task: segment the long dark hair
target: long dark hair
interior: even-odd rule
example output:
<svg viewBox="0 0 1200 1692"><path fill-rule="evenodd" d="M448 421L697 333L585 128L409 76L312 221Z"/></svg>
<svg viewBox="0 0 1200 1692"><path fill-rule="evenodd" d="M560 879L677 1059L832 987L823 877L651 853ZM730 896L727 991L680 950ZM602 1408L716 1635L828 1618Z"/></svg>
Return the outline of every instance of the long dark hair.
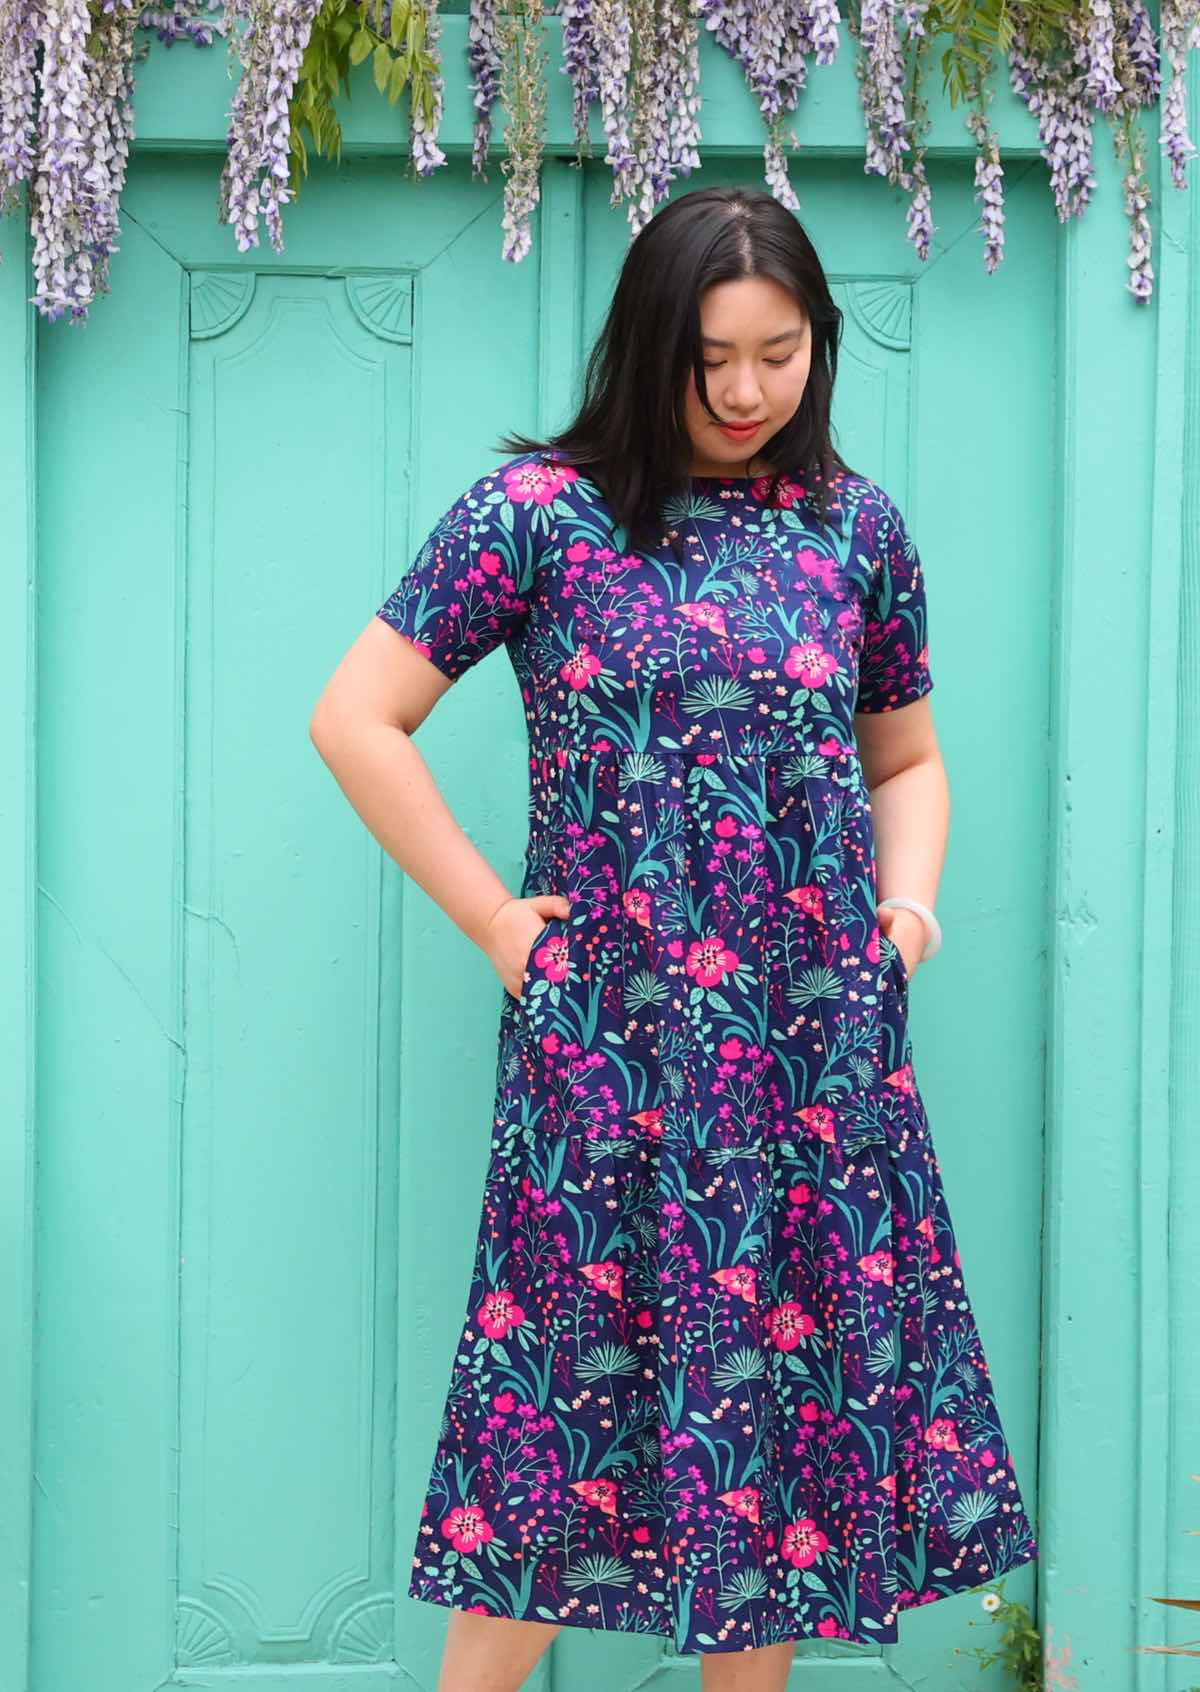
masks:
<svg viewBox="0 0 1200 1692"><path fill-rule="evenodd" d="M708 400L700 332L700 297L711 284L760 274L776 280L799 300L811 325L811 369L800 404L791 419L755 455L771 464L768 498L774 499L782 475L800 483L825 520L829 483L836 471L849 469L830 443L830 411L843 313L833 300L818 254L798 219L768 192L738 185L692 190L668 202L644 226L628 249L604 324L587 360L583 401L573 422L546 441L510 434L499 445L504 453L555 452L598 484L634 549L654 544L662 535L661 502L688 487L692 449L681 414L689 367L704 408L717 419Z"/></svg>

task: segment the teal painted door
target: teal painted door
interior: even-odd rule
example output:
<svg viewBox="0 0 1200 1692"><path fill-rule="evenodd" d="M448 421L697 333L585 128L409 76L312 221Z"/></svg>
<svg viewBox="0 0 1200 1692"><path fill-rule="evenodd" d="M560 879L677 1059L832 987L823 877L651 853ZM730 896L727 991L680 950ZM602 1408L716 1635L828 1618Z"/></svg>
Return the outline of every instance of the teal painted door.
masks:
<svg viewBox="0 0 1200 1692"><path fill-rule="evenodd" d="M505 428L551 429L565 416L582 354L607 302L626 236L605 169L547 164L536 252L518 267L497 259L500 182L472 183L463 164L398 193L394 164L350 163L312 177L283 254L235 254L214 219L212 159L134 157L111 291L84 331L40 330L40 960L34 1692L154 1685L173 1672L198 1687L252 1664L286 1687L327 1664L322 1684L433 1686L445 1614L404 1596L418 1513L469 1275L488 1138L497 985L486 963L366 835L309 743L308 714L340 655L399 576L432 519L488 463ZM1027 405L1052 366L1054 232L1042 183L1019 177L1009 185L1010 256L999 278L983 277L967 167L933 167L946 251L922 268L854 161L807 170L802 211L847 313L835 417L842 453L900 500L926 560L935 708L955 797L952 840L939 903L947 944L913 984L913 1037L969 1285L1028 1503L1035 1504L1044 989L1039 943L1048 847L1046 783L1053 414ZM420 745L458 817L514 889L519 885L526 792L524 727L504 654L466 677L420 732ZM641 1684L669 1642L565 1630L535 1679L583 1689ZM965 1597L905 1615L895 1666L945 1686L977 1605ZM871 1651L811 1643L798 1656L850 1655L856 1677L879 1667ZM701 180L752 178L753 170L712 166ZM1033 1598L1033 1569L1011 1586Z"/></svg>

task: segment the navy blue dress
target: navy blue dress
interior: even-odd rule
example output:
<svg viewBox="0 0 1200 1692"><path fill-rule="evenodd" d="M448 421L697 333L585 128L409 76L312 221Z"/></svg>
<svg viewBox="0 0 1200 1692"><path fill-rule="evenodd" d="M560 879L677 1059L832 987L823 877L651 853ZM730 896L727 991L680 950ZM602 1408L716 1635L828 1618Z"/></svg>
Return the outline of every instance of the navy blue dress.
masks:
<svg viewBox="0 0 1200 1692"><path fill-rule="evenodd" d="M531 944L520 998L500 989L495 1105L474 1267L416 1538L410 1595L485 1614L672 1637L679 1652L740 1650L805 1637L894 1642L900 1611L986 1582L1038 1555L966 1288L913 1060L904 961L877 924L874 825L855 740L854 713L898 709L931 690L922 563L895 503L866 477L839 473L827 521L794 480L768 504L766 480L699 477L665 508L662 544L630 552L597 485L555 455L521 454L483 475L444 513L378 614L452 679L504 642L522 695L529 735L529 831L521 894L564 893L572 914L547 920Z"/></svg>

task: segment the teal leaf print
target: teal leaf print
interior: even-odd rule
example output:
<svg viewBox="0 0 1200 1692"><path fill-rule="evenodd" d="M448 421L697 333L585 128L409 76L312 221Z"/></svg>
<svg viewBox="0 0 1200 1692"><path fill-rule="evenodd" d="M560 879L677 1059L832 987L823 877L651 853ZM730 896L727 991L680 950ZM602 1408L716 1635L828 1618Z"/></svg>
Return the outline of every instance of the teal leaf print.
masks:
<svg viewBox="0 0 1200 1692"><path fill-rule="evenodd" d="M754 702L755 695L750 688L728 677L716 675L704 678L701 683L684 694L681 702L683 709L693 715L704 715L732 710L743 711L749 710Z"/></svg>
<svg viewBox="0 0 1200 1692"><path fill-rule="evenodd" d="M995 1495L981 1490L975 1490L957 1499L950 1513L949 1523L951 1531L957 1539L966 1539L975 1533L980 1524L997 1514L998 1506Z"/></svg>
<svg viewBox="0 0 1200 1692"><path fill-rule="evenodd" d="M589 1586L613 1585L626 1587L634 1578L633 1570L616 1558L607 1556L585 1556L576 1567L564 1574L564 1583L574 1591Z"/></svg>
<svg viewBox="0 0 1200 1692"><path fill-rule="evenodd" d="M830 1001L840 999L844 992L843 978L837 971L822 965L802 972L799 980L790 987L787 995L790 1002L803 1006L819 1001Z"/></svg>
<svg viewBox="0 0 1200 1692"><path fill-rule="evenodd" d="M576 1378L587 1381L595 1381L622 1375L631 1375L637 1372L640 1365L637 1355L627 1347L614 1344L607 1344L591 1351L579 1362L575 1369Z"/></svg>

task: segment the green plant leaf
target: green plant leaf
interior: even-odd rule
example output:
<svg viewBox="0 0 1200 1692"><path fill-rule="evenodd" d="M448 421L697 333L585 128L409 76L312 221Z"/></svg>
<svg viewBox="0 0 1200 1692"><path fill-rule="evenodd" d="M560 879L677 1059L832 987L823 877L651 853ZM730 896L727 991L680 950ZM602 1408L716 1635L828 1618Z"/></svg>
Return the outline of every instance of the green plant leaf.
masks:
<svg viewBox="0 0 1200 1692"><path fill-rule="evenodd" d="M409 67L406 58L398 55L393 61L388 90L389 103L394 105L407 84L409 76Z"/></svg>

